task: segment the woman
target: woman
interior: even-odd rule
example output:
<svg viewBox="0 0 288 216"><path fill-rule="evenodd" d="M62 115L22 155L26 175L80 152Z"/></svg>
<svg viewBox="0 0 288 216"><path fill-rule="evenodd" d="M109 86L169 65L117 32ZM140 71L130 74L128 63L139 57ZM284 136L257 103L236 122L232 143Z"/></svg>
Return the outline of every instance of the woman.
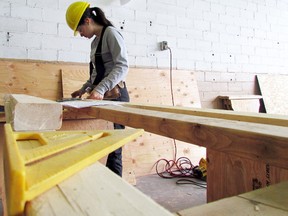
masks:
<svg viewBox="0 0 288 216"><path fill-rule="evenodd" d="M90 78L82 87L82 88L76 91L71 94L72 97L81 97L85 92L89 93L88 98L97 100L108 99L108 95L110 95L109 99L117 101L122 101L129 102L129 97L125 82L128 71L128 62L126 49L122 35L116 29L112 24L105 16L104 12L99 7L89 8L90 4L86 2L75 2L69 6L66 12L66 20L69 27L74 31L74 36L78 33L82 36L90 39L95 36L91 44L90 61ZM122 175L122 150L121 148L108 155L106 166L121 177ZM114 124L114 129L125 129L124 125Z"/></svg>

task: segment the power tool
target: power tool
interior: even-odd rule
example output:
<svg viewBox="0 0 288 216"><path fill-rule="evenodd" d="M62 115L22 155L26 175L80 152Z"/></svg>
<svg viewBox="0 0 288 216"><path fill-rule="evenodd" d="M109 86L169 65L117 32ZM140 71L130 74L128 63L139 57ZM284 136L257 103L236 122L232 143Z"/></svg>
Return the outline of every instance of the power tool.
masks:
<svg viewBox="0 0 288 216"><path fill-rule="evenodd" d="M195 166L193 169L193 173L195 177L200 179L206 181L207 173L207 163L206 159L202 158L201 158L199 162L199 166Z"/></svg>

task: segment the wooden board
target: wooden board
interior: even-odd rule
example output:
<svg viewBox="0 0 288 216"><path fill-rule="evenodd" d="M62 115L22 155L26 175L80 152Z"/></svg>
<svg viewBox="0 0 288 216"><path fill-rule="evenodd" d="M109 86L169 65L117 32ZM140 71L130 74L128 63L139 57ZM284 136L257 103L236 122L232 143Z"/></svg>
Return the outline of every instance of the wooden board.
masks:
<svg viewBox="0 0 288 216"><path fill-rule="evenodd" d="M76 175L71 177L49 191L41 195L29 203L28 204L26 210L26 215L32 216L47 215L93 215L97 216L108 215L159 215L167 216L172 214L148 197L126 182L99 163L96 163L91 166L83 170Z"/></svg>
<svg viewBox="0 0 288 216"><path fill-rule="evenodd" d="M43 131L48 130L56 130L61 128L62 122L62 105L56 102L49 100L27 95L21 94L7 94L5 102L5 110L6 122L11 124L14 131L27 131L32 130L36 131L41 130Z"/></svg>
<svg viewBox="0 0 288 216"><path fill-rule="evenodd" d="M267 113L273 114L288 115L288 84L287 86L288 80L288 76L286 75L257 75L257 78L261 93L262 94L264 103L266 110Z"/></svg>
<svg viewBox="0 0 288 216"><path fill-rule="evenodd" d="M111 106L96 106L80 110L95 117L138 128L140 127L147 131L161 135L181 140L185 142L192 143L209 148L233 154L237 156L249 159L262 161L272 165L288 169L287 162L288 156L283 152L287 151L288 147L287 143L288 139L287 127L245 122L241 122L223 119L192 116L184 114L173 114L165 112L148 110L137 108L109 105Z"/></svg>
<svg viewBox="0 0 288 216"><path fill-rule="evenodd" d="M182 216L196 216L200 215L213 216L225 216L236 215L234 216L251 215L257 216L259 215L264 216L277 215L281 216L288 215L288 198L287 194L288 186L288 181L283 183L279 184L258 190L236 196L229 198L223 199L218 201L187 209L177 212L177 215Z"/></svg>
<svg viewBox="0 0 288 216"><path fill-rule="evenodd" d="M235 112L226 110L210 109L201 109L197 108L166 106L158 105L136 104L131 103L127 103L122 105L126 106L124 107L139 108L145 110L158 111L177 114L182 114L203 117L219 118L221 119L238 121L255 123L272 125L279 126L287 126L288 122L288 115L277 115L262 113ZM81 112L78 114L86 114ZM73 112L75 116L76 113Z"/></svg>
<svg viewBox="0 0 288 216"><path fill-rule="evenodd" d="M258 113L260 108L260 99L262 99L262 96L258 95L231 95L229 96L219 96L218 98L221 100L223 108L229 110L231 110L243 112L254 112Z"/></svg>

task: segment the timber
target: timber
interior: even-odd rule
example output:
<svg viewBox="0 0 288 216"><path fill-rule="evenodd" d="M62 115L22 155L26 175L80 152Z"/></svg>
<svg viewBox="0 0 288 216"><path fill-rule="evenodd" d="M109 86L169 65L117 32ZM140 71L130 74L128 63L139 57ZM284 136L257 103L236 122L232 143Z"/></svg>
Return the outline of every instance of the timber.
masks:
<svg viewBox="0 0 288 216"><path fill-rule="evenodd" d="M269 164L288 169L288 155L283 153L288 151L288 127L237 121L216 118L204 117L190 115L177 113L165 112L120 106L103 106L99 107L82 108L80 112L88 114L97 118L103 119L136 128L142 128L147 131L160 135L176 139L182 141L195 144L223 152L233 154L237 156L254 160L259 160Z"/></svg>
<svg viewBox="0 0 288 216"><path fill-rule="evenodd" d="M143 110L165 112L169 113L190 115L194 116L207 117L238 121L263 124L279 126L288 126L288 115L280 115L261 113L236 112L229 110L208 109L188 107L184 107L164 105L150 104L152 105L133 103L121 103L122 107L134 108L138 108ZM75 119L92 118L96 118L88 114L84 111L72 108L66 107L63 114L63 119Z"/></svg>
<svg viewBox="0 0 288 216"><path fill-rule="evenodd" d="M198 216L200 215L227 216L234 215L232 216L255 215L269 215L286 216L288 213L288 192L288 182L284 182L269 187L246 193L207 204L187 209L177 212L177 215L182 216Z"/></svg>
<svg viewBox="0 0 288 216"><path fill-rule="evenodd" d="M121 215L125 216L130 215L145 216L143 215L172 216L173 214L168 211L125 181L113 173L100 163L96 163L59 184L55 187L28 203L26 207L26 215L32 216L47 215L57 215L82 216L87 215L100 216L105 215L109 216L116 215Z"/></svg>
<svg viewBox="0 0 288 216"><path fill-rule="evenodd" d="M239 121L257 123L262 124L266 124L280 126L288 126L288 115L277 115L262 113L256 113L238 112L240 111L235 112L228 110L208 109L188 107L181 107L157 105L153 105L128 103L126 105L124 102L123 106L127 107L158 111L164 112L175 113L206 117L216 118Z"/></svg>
<svg viewBox="0 0 288 216"><path fill-rule="evenodd" d="M6 96L5 101L5 110L6 122L11 124L15 131L40 130L55 130L60 128L62 124L62 105L53 101L31 96L27 95L19 94L11 94Z"/></svg>

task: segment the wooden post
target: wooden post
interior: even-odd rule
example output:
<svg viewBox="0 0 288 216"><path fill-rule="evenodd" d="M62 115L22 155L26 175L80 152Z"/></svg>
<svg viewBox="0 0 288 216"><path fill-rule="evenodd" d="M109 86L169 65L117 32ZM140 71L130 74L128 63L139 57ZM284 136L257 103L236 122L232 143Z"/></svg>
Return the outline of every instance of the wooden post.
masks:
<svg viewBox="0 0 288 216"><path fill-rule="evenodd" d="M11 124L15 131L44 130L55 130L60 128L62 124L62 105L56 102L32 96L20 94L11 94L5 96L5 110L6 122Z"/></svg>

